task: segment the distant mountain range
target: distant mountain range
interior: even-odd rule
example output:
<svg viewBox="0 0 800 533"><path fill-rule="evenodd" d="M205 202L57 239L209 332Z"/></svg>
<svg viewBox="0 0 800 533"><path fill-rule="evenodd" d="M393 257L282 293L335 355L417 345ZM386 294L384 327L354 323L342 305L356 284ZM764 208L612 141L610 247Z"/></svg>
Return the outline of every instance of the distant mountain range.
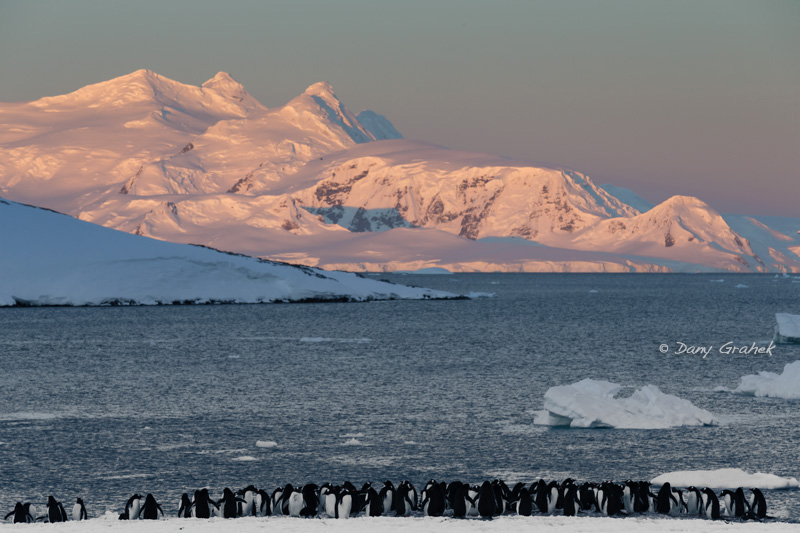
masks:
<svg viewBox="0 0 800 533"><path fill-rule="evenodd" d="M585 174L565 169L540 168L491 155L463 152L403 138L387 118L368 110L354 115L337 97L329 83L317 83L282 107L266 108L226 73L220 73L199 87L182 84L144 69L122 77L85 87L69 94L23 103L0 103L0 196L64 212L85 221L166 241L201 244L222 250L331 269L387 271L440 267L453 271L565 271L578 272L679 271L800 272L800 219L720 214L698 198L676 196L654 207L628 189L596 184Z"/></svg>

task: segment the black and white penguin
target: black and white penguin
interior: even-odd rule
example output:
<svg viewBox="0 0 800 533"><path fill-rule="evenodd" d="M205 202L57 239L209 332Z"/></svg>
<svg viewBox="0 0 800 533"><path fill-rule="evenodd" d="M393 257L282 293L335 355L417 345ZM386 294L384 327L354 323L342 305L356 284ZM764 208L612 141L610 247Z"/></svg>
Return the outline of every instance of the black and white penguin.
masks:
<svg viewBox="0 0 800 533"><path fill-rule="evenodd" d="M305 506L303 495L301 492L295 490L290 493L286 507L286 515L293 517L301 517L301 512Z"/></svg>
<svg viewBox="0 0 800 533"><path fill-rule="evenodd" d="M393 509L394 500L396 492L396 490L392 482L388 480L384 481L384 485L379 492L379 497L381 501L383 508L383 514L388 515Z"/></svg>
<svg viewBox="0 0 800 533"><path fill-rule="evenodd" d="M230 488L225 487L223 491L223 496L217 503L217 507L222 506L222 514L223 518L236 518L239 512L238 503L245 503L244 499L237 496L232 492Z"/></svg>
<svg viewBox="0 0 800 533"><path fill-rule="evenodd" d="M624 481L622 494L623 508L628 515L635 513L635 501L637 489L637 483L632 481L633 480L629 480L625 482Z"/></svg>
<svg viewBox="0 0 800 533"><path fill-rule="evenodd" d="M438 517L443 515L446 507L446 500L445 493L440 484L432 480L425 489L422 504L423 514L426 516L431 516Z"/></svg>
<svg viewBox="0 0 800 533"><path fill-rule="evenodd" d="M547 487L547 514L554 514L558 507L559 501L561 497L560 488L559 484L555 481L551 481Z"/></svg>
<svg viewBox="0 0 800 533"><path fill-rule="evenodd" d="M254 500L254 512L256 516L270 516L272 513L271 503L271 499L269 495L266 491L262 489L258 489L255 495Z"/></svg>
<svg viewBox="0 0 800 533"><path fill-rule="evenodd" d="M383 504L378 493L374 488L369 486L364 494L364 509L366 516L373 517L381 516L383 513Z"/></svg>
<svg viewBox="0 0 800 533"><path fill-rule="evenodd" d="M453 516L456 518L463 518L467 516L468 510L468 501L469 485L459 482L457 486L453 487L451 482L451 487L449 487L449 504L453 511Z"/></svg>
<svg viewBox="0 0 800 533"><path fill-rule="evenodd" d="M751 495L750 507L751 511L756 518L761 519L767 518L767 506L765 498L761 490L757 488L751 488L752 496Z"/></svg>
<svg viewBox="0 0 800 533"><path fill-rule="evenodd" d="M149 520L158 520L158 515L159 511L163 517L163 511L151 493L148 493L145 498L144 504L142 506L138 514L141 515L141 518Z"/></svg>
<svg viewBox="0 0 800 533"><path fill-rule="evenodd" d="M257 490L254 485L250 485L241 490L241 496L245 503L241 504L241 508L239 512L240 516L256 516L255 503L255 497Z"/></svg>
<svg viewBox="0 0 800 533"><path fill-rule="evenodd" d="M701 514L702 504L702 496L700 491L695 486L689 486L686 490L686 495L685 502L687 515L688 514L692 516L697 516Z"/></svg>
<svg viewBox="0 0 800 533"><path fill-rule="evenodd" d="M182 493L178 508L178 518L191 518L191 501L187 493Z"/></svg>
<svg viewBox="0 0 800 533"><path fill-rule="evenodd" d="M271 507L273 515L283 515L283 500L284 488L278 486L273 492L271 496Z"/></svg>
<svg viewBox="0 0 800 533"><path fill-rule="evenodd" d="M30 513L30 504L23 505L21 502L17 502L13 510L6 515L5 514L4 520L8 520L9 517L13 516L13 523L31 523L35 521L35 517Z"/></svg>
<svg viewBox="0 0 800 533"><path fill-rule="evenodd" d="M506 512L508 500L510 493L505 483L501 480L495 480L492 482L492 486L495 496L495 516L501 515Z"/></svg>
<svg viewBox="0 0 800 533"><path fill-rule="evenodd" d="M46 504L48 521L51 523L63 522L67 521L67 515L65 510L62 504L56 500L52 495L50 495Z"/></svg>
<svg viewBox="0 0 800 533"><path fill-rule="evenodd" d="M194 498L190 507L191 515L193 517L204 519L208 519L215 514L214 511L219 509L218 505L211 498L207 488L202 489L194 492Z"/></svg>
<svg viewBox="0 0 800 533"><path fill-rule="evenodd" d="M138 519L141 506L141 500L142 496L135 492L127 501L125 505L124 512L128 519L133 520Z"/></svg>
<svg viewBox="0 0 800 533"><path fill-rule="evenodd" d="M72 509L72 519L75 521L85 520L89 518L82 498L77 498L75 503Z"/></svg>
<svg viewBox="0 0 800 533"><path fill-rule="evenodd" d="M517 514L523 516L531 516L533 508L532 498L527 488L523 486L517 490L516 499L514 509Z"/></svg>
<svg viewBox="0 0 800 533"><path fill-rule="evenodd" d="M281 501L281 514L285 515L289 515L289 502L292 494L295 490L292 484L286 484L283 489Z"/></svg>
<svg viewBox="0 0 800 533"><path fill-rule="evenodd" d="M727 489L722 491L720 500L724 506L724 513L730 517L742 518L749 509L746 508L746 502L742 488L740 487L735 492Z"/></svg>
<svg viewBox="0 0 800 533"><path fill-rule="evenodd" d="M579 490L577 486L573 484L568 487L564 495L562 505L563 503L563 512L565 516L576 516L581 508L579 496Z"/></svg>
<svg viewBox="0 0 800 533"><path fill-rule="evenodd" d="M658 490L656 505L656 512L660 514L671 514L673 509L679 505L674 495L669 482L667 482Z"/></svg>
<svg viewBox="0 0 800 533"><path fill-rule="evenodd" d="M496 511L496 500L493 485L488 481L484 481L479 490L477 504L479 515L484 518L490 518L494 516Z"/></svg>
<svg viewBox="0 0 800 533"><path fill-rule="evenodd" d="M476 485L468 485L468 489L465 498L466 500L467 516L479 516L478 508L477 506L480 487Z"/></svg>
<svg viewBox="0 0 800 533"><path fill-rule="evenodd" d="M594 490L595 488L593 484L589 482L585 482L580 485L579 490L579 499L582 510L586 511L590 511L595 504L596 498Z"/></svg>
<svg viewBox="0 0 800 533"><path fill-rule="evenodd" d="M346 519L350 518L350 514L352 509L354 497L354 492L349 488L344 487L337 493L335 514L335 518L340 519Z"/></svg>
<svg viewBox="0 0 800 533"><path fill-rule="evenodd" d="M305 517L313 517L318 514L319 506L319 487L315 484L307 484L302 487L300 491L303 497L304 506L300 512L300 516Z"/></svg>
<svg viewBox="0 0 800 533"><path fill-rule="evenodd" d="M537 511L543 514L547 513L548 491L547 484L543 478L531 485L531 491Z"/></svg>
<svg viewBox="0 0 800 533"><path fill-rule="evenodd" d="M703 500L703 515L707 518L714 520L717 520L721 518L720 502L715 492L709 488L704 488L702 492Z"/></svg>
<svg viewBox="0 0 800 533"><path fill-rule="evenodd" d="M416 508L415 502L416 498L416 490L409 481L403 481L397 488L394 504L396 516L409 516Z"/></svg>

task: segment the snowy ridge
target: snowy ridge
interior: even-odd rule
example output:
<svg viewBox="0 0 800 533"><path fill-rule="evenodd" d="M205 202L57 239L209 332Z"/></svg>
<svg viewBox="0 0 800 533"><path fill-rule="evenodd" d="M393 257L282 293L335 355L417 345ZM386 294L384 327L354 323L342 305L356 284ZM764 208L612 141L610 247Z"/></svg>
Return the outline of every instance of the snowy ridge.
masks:
<svg viewBox="0 0 800 533"><path fill-rule="evenodd" d="M0 224L4 229L0 237L0 306L23 305L119 305L226 302L253 303L277 301L330 300L356 300L455 297L449 293L386 283L342 272L323 272L309 268L258 260L250 257L228 254L205 248L157 241L104 228L53 212L0 200Z"/></svg>
<svg viewBox="0 0 800 533"><path fill-rule="evenodd" d="M676 487L708 487L716 489L735 489L739 487L757 487L761 489L790 489L800 487L796 478L778 476L773 474L759 473L750 474L741 469L735 468L726 468L714 470L695 470L670 472L658 476L650 481L655 485L662 485L667 482Z"/></svg>
<svg viewBox="0 0 800 533"><path fill-rule="evenodd" d="M706 271L711 270L800 272L800 220L721 215L697 198L674 197L653 208L628 189L596 185L588 176L571 170L542 168L486 154L468 153L403 139L388 119L370 110L352 114L327 82L315 83L282 107L266 108L224 71L199 86L186 85L143 69L124 76L82 88L68 94L25 103L0 104L0 196L53 209L100 225L175 242L192 242L264 258L289 258L310 265L359 270L409 270L434 267L463 271ZM487 247L470 243L485 238L506 238L502 260L485 254ZM410 229L427 251L420 257L411 238L397 239L390 230ZM455 257L441 251L442 232L468 242L449 241ZM366 251L361 245L363 234L381 232ZM546 245L537 251L530 244Z"/></svg>

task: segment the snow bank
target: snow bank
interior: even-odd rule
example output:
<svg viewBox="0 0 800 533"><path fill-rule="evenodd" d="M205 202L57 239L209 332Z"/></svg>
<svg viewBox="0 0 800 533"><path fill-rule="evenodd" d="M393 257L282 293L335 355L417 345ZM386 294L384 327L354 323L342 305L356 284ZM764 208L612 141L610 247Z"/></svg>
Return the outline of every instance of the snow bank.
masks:
<svg viewBox="0 0 800 533"><path fill-rule="evenodd" d="M698 470L678 471L662 474L651 480L654 485L662 485L667 482L676 487L709 487L715 489L734 489L740 487L765 489L788 489L800 487L796 478L790 477L781 477L773 474L759 473L750 474L741 469L735 468L726 468L714 470Z"/></svg>
<svg viewBox="0 0 800 533"><path fill-rule="evenodd" d="M686 426L710 426L719 424L718 419L710 412L695 406L687 400L671 395L662 393L655 385L648 385L637 390L628 398L614 398L623 386L605 381L586 379L570 385L552 387L544 394L544 411L535 418L535 424L581 428L658 429Z"/></svg>
<svg viewBox="0 0 800 533"><path fill-rule="evenodd" d="M774 340L778 343L800 343L800 315L796 315L785 313L777 313L776 315L777 327L776 325Z"/></svg>
<svg viewBox="0 0 800 533"><path fill-rule="evenodd" d="M181 303L256 303L278 301L309 301L326 300L359 301L379 299L413 299L457 297L451 293L387 283L344 272L329 272L221 252L208 248L160 241L113 230L78 220L61 214L0 199L0 293L0 306L21 305L146 305Z"/></svg>
<svg viewBox="0 0 800 533"><path fill-rule="evenodd" d="M109 513L101 518L78 522L72 521L55 525L42 523L24 525L24 531L52 531L55 526L60 533L99 533L111 530L133 533L173 533L179 530L189 533L261 533L265 531L279 531L287 533L364 533L378 531L385 533L404 533L411 530L420 533L474 533L478 532L525 533L538 530L600 533L653 532L672 532L690 529L699 533L722 531L762 532L797 532L797 524L776 522L760 523L751 521L744 523L695 519L688 521L671 518L643 517L612 518L594 517L535 516L531 517L503 516L490 520L423 517L381 517L373 518L361 517L347 520L325 519L307 519L278 516L265 518L209 519L182 519L118 521L116 513Z"/></svg>
<svg viewBox="0 0 800 533"><path fill-rule="evenodd" d="M764 397L788 399L800 399L800 360L791 363L786 364L782 374L778 374L770 372L760 372L755 375L746 375L741 378L739 386L731 392L759 397Z"/></svg>

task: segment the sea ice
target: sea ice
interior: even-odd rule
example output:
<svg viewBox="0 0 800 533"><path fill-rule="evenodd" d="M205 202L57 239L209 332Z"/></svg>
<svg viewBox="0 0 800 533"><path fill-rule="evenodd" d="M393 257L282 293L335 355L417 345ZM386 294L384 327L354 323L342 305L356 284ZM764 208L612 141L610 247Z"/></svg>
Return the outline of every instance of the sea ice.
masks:
<svg viewBox="0 0 800 533"><path fill-rule="evenodd" d="M651 480L654 485L662 485L667 482L676 487L687 487L691 486L718 489L745 487L752 487L766 490L799 488L798 479L791 477L781 477L773 474L761 473L750 474L741 469L735 468L724 468L715 470L698 470L678 471L662 474Z"/></svg>
<svg viewBox="0 0 800 533"><path fill-rule="evenodd" d="M788 399L800 399L800 360L786 364L782 374L762 371L754 375L747 375L742 377L739 386L733 392L746 395L752 395L758 397L764 397Z"/></svg>
<svg viewBox="0 0 800 533"><path fill-rule="evenodd" d="M742 284L737 284L736 287L741 289L750 288L748 285Z"/></svg>
<svg viewBox="0 0 800 533"><path fill-rule="evenodd" d="M256 441L256 447L263 448L273 448L278 446L277 442L269 440L260 440Z"/></svg>
<svg viewBox="0 0 800 533"><path fill-rule="evenodd" d="M343 443L343 445L350 446L358 446L362 445L362 442L357 439L353 437Z"/></svg>
<svg viewBox="0 0 800 533"><path fill-rule="evenodd" d="M775 330L774 342L787 344L792 343L800 343L800 315L795 315L787 313L777 313L776 318L777 324Z"/></svg>
<svg viewBox="0 0 800 533"><path fill-rule="evenodd" d="M571 385L551 387L545 394L544 399L545 412L537 415L534 422L541 425L566 426L577 428L661 429L684 426L708 426L719 425L719 420L710 412L695 406L689 401L676 396L662 393L655 385L648 385L636 390L629 398L614 398L623 386L605 381L585 379Z"/></svg>

